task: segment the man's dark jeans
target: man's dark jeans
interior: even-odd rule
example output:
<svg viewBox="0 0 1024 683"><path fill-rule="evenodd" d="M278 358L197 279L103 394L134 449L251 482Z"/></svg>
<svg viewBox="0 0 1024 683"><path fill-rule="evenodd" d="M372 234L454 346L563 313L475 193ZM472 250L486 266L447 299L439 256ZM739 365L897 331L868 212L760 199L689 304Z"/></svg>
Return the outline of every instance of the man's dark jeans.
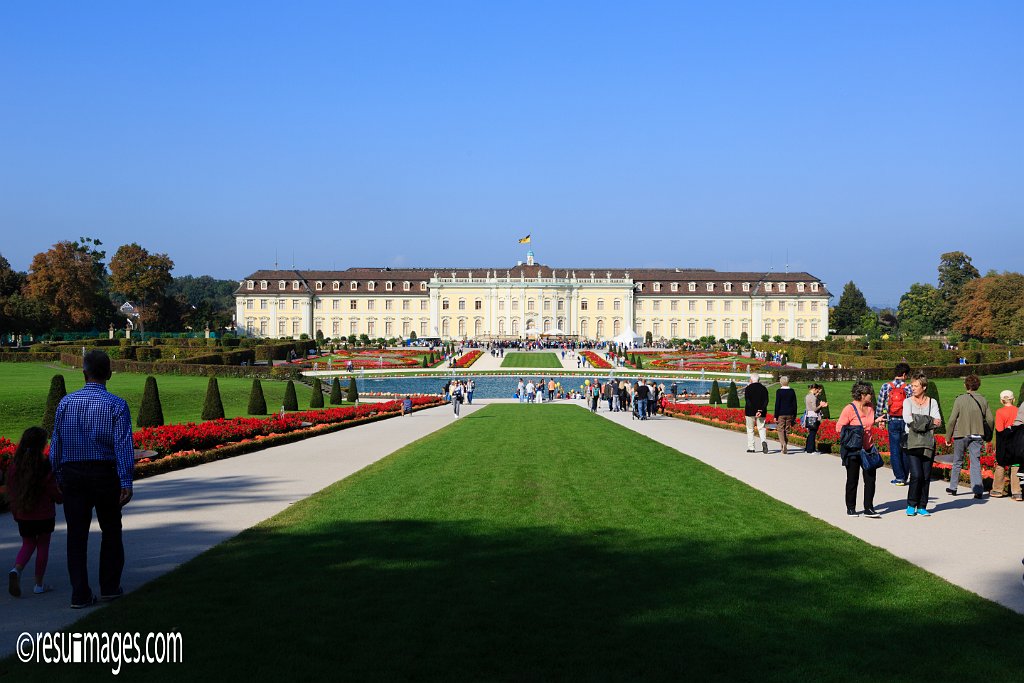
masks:
<svg viewBox="0 0 1024 683"><path fill-rule="evenodd" d="M64 508L67 525L67 561L72 590L72 605L84 604L91 600L93 594L89 584L87 555L88 551L88 538L94 507L102 534L99 570L100 595L113 595L118 592L124 564L120 494L121 487L113 462L67 462L62 465Z"/></svg>

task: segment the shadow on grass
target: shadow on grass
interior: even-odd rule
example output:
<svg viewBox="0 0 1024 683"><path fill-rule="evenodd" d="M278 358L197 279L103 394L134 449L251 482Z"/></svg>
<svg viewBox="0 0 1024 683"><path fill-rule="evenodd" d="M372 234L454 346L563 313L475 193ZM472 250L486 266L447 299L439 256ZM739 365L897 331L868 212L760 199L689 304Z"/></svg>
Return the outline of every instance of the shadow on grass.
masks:
<svg viewBox="0 0 1024 683"><path fill-rule="evenodd" d="M893 559L890 565L857 554L858 543L830 546L801 533L734 540L701 536L652 538L627 531L541 527L521 528L474 521L318 521L314 519L295 526L258 526L77 624L75 631L181 631L184 640L185 664L129 667L119 677L165 680L223 675L232 679L352 680L401 679L452 680L731 680L874 681L910 678L921 680L1007 680L1006 649L985 634L1001 633L1000 642L1021 642L1024 618ZM7 662L0 669L14 681L52 678L54 667ZM972 642L951 661L908 640L908 633L932 643ZM95 678L102 670L93 667L61 667L61 679ZM836 552L807 555L807 548L832 548Z"/></svg>

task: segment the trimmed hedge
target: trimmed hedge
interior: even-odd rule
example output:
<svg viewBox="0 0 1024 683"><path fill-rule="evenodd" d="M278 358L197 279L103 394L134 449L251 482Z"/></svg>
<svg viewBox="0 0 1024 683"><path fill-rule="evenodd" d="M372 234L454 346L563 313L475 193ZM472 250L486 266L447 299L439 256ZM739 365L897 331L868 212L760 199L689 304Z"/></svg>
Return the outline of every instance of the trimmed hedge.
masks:
<svg viewBox="0 0 1024 683"><path fill-rule="evenodd" d="M128 372L141 374L231 377L274 379L298 378L301 373L293 366L282 366L273 368L266 366L229 366L196 364L164 360L153 363L145 363L134 361L112 360L112 370L116 372ZM65 354L60 355L60 362L73 367L81 368L81 356L77 354Z"/></svg>
<svg viewBox="0 0 1024 683"><path fill-rule="evenodd" d="M65 380L63 374L57 374L52 377L49 391L46 402L46 406L42 422L42 426L47 432L47 434L52 435L56 408L62 398L67 394Z"/></svg>
<svg viewBox="0 0 1024 683"><path fill-rule="evenodd" d="M156 379L152 376L147 376L145 383L143 397L137 421L137 426L141 428L150 427L158 427L164 425L164 417L162 411L162 406L160 401Z"/></svg>
<svg viewBox="0 0 1024 683"><path fill-rule="evenodd" d="M61 353L50 351L45 352L30 353L22 352L0 352L0 362L56 362L60 361Z"/></svg>
<svg viewBox="0 0 1024 683"><path fill-rule="evenodd" d="M210 377L209 380L202 413L201 418L205 420L221 419L225 417L224 409L219 389L219 384L216 377Z"/></svg>
<svg viewBox="0 0 1024 683"><path fill-rule="evenodd" d="M855 381L859 379L886 381L892 379L893 367L887 365L886 367L862 368L796 369L786 368L786 373L792 382L811 381ZM1024 370L1024 358L998 362L968 365L924 366L912 366L913 371L922 371L931 379L964 377L971 374L976 374L980 376L1012 373Z"/></svg>

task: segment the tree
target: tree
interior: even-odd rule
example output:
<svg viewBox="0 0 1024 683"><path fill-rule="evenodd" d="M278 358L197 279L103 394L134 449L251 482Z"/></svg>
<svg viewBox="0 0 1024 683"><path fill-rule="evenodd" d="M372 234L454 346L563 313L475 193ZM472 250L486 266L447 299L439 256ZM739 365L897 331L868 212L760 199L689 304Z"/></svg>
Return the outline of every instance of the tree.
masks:
<svg viewBox="0 0 1024 683"><path fill-rule="evenodd" d="M969 281L980 277L980 273L972 263L972 259L960 250L941 254L938 270L938 290L940 303L937 322L940 328L944 329L952 325L954 318L954 312L965 286Z"/></svg>
<svg viewBox="0 0 1024 683"><path fill-rule="evenodd" d="M931 284L914 283L901 298L897 310L899 330L907 339L919 339L923 336L932 334L939 329L940 303L939 291Z"/></svg>
<svg viewBox="0 0 1024 683"><path fill-rule="evenodd" d="M78 242L63 241L56 244L47 251L36 254L32 261L23 292L28 297L36 300L46 307L55 326L64 329L89 328L113 317L112 308L104 293L105 266L102 260L106 253L99 250L100 241L82 237Z"/></svg>
<svg viewBox="0 0 1024 683"><path fill-rule="evenodd" d="M866 336L869 341L880 339L882 332L878 317L874 312L869 310L862 316L857 328Z"/></svg>
<svg viewBox="0 0 1024 683"><path fill-rule="evenodd" d="M925 394L933 399L938 405L942 423L940 426L935 429L935 433L940 434L946 434L946 416L943 410L936 383L934 381L929 383Z"/></svg>
<svg viewBox="0 0 1024 683"><path fill-rule="evenodd" d="M168 297L167 291L173 280L171 273L175 263L165 254L152 254L135 242L118 248L110 262L111 277L110 284L112 292L119 294L139 304L141 318L144 324L156 322L162 307L166 305Z"/></svg>
<svg viewBox="0 0 1024 683"><path fill-rule="evenodd" d="M315 409L324 407L324 396L321 381L319 377L314 377L312 385L312 393L310 403L310 407Z"/></svg>
<svg viewBox="0 0 1024 683"><path fill-rule="evenodd" d="M267 406L261 382L258 378L254 378L250 394L247 413L250 415L267 415Z"/></svg>
<svg viewBox="0 0 1024 683"><path fill-rule="evenodd" d="M422 367L424 368L429 368L428 355L424 355L422 358Z"/></svg>
<svg viewBox="0 0 1024 683"><path fill-rule="evenodd" d="M747 332L743 331L740 336L739 340L742 345L746 346L749 342L749 336Z"/></svg>
<svg viewBox="0 0 1024 683"><path fill-rule="evenodd" d="M352 376L349 383L346 394L346 400L355 405L359 400L359 396L355 377Z"/></svg>
<svg viewBox="0 0 1024 683"><path fill-rule="evenodd" d="M340 382L336 376L332 382L330 396L330 403L333 405L338 405L343 403Z"/></svg>
<svg viewBox="0 0 1024 683"><path fill-rule="evenodd" d="M148 376L145 381L144 392L137 422L137 426L141 428L148 427L156 427L163 426L164 422L164 418L156 380L154 376Z"/></svg>
<svg viewBox="0 0 1024 683"><path fill-rule="evenodd" d="M286 411L298 411L298 404L294 381L290 379L287 383L283 403L283 409Z"/></svg>
<svg viewBox="0 0 1024 683"><path fill-rule="evenodd" d="M634 358L635 364L636 369L641 369L643 368L643 364L640 356L635 354Z"/></svg>
<svg viewBox="0 0 1024 683"><path fill-rule="evenodd" d="M737 387L735 381L730 381L730 385L729 385L726 404L728 408L741 408Z"/></svg>
<svg viewBox="0 0 1024 683"><path fill-rule="evenodd" d="M208 383L202 414L201 416L203 420L223 419L225 416L224 408L219 390L219 385L216 377L210 377Z"/></svg>
<svg viewBox="0 0 1024 683"><path fill-rule="evenodd" d="M709 399L709 405L721 405L722 401L720 389L717 379L712 382Z"/></svg>
<svg viewBox="0 0 1024 683"><path fill-rule="evenodd" d="M841 334L851 334L857 331L864 315L869 311L865 297L854 282L850 281L845 286L838 302L832 313L832 320L831 325Z"/></svg>
<svg viewBox="0 0 1024 683"><path fill-rule="evenodd" d="M52 435L56 408L62 398L67 394L64 375L60 374L56 374L51 379L50 388L47 397L45 410L42 422L42 427L46 430L49 435Z"/></svg>
<svg viewBox="0 0 1024 683"><path fill-rule="evenodd" d="M648 346L651 346L653 343L653 335L651 331L647 331L645 334L645 341Z"/></svg>
<svg viewBox="0 0 1024 683"><path fill-rule="evenodd" d="M957 331L976 338L1012 341L1024 340L1024 303L1019 294L1024 290L1024 275L1017 273L996 273L992 272L981 278L971 280L964 287L953 315L953 328Z"/></svg>
<svg viewBox="0 0 1024 683"><path fill-rule="evenodd" d="M1020 407L1024 402L1024 383L1023 381L1018 393L1017 402L1017 406Z"/></svg>
<svg viewBox="0 0 1024 683"><path fill-rule="evenodd" d="M415 341L417 339L417 335L414 329L413 331L410 331L409 338L411 341Z"/></svg>

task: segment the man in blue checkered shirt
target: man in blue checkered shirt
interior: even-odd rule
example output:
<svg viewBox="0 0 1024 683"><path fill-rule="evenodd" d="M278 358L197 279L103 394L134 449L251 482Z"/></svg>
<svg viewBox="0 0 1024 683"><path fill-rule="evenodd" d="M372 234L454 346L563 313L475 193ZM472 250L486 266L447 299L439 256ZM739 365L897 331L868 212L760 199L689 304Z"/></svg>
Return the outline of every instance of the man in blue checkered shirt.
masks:
<svg viewBox="0 0 1024 683"><path fill-rule="evenodd" d="M906 425L902 412L903 401L911 396L911 389L907 379L910 372L910 365L901 361L895 368L895 377L893 381L883 384L879 393L876 414L881 416L886 420L890 447L890 464L895 478L890 482L897 486L906 486L910 472L908 456L902 446L902 438L906 431Z"/></svg>
<svg viewBox="0 0 1024 683"><path fill-rule="evenodd" d="M64 508L67 525L67 561L72 590L71 607L76 609L95 604L96 597L89 585L87 560L88 538L94 507L102 534L99 573L100 598L111 601L124 594L120 582L124 564L121 508L131 500L134 462L134 450L130 412L124 399L110 394L105 386L111 375L111 359L103 352L95 349L83 357L83 369L86 383L84 388L62 398L56 409L50 451L51 465L64 494Z"/></svg>

